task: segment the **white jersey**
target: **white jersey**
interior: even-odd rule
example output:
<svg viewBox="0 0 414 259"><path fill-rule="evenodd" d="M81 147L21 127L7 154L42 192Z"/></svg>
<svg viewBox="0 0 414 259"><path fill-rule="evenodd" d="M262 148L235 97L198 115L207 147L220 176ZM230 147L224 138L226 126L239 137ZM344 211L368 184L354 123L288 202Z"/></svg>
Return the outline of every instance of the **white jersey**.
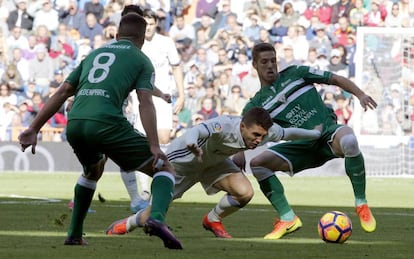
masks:
<svg viewBox="0 0 414 259"><path fill-rule="evenodd" d="M222 115L212 119L208 120L188 130L180 137L173 140L169 146L166 152L168 158L173 164L180 163L186 163L193 162L199 164L198 159L194 154L187 149L187 145L196 142L203 152L202 159L204 167L220 163L235 154L248 149L245 144L240 131L241 116ZM268 142L276 142L281 140L284 135L284 129L275 123L269 130L267 135L263 140L260 145L263 145Z"/></svg>
<svg viewBox="0 0 414 259"><path fill-rule="evenodd" d="M145 40L142 50L149 58L154 66L155 72L155 84L162 92L172 94L172 91L175 87L175 82L171 79L170 66L179 65L181 60L174 42L170 37L165 36L155 33L151 41Z"/></svg>

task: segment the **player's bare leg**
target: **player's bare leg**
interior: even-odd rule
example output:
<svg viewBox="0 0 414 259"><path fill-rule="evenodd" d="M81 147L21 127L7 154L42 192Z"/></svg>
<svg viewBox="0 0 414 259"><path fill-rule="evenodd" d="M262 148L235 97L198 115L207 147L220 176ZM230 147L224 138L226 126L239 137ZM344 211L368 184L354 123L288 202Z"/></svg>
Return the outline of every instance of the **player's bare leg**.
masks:
<svg viewBox="0 0 414 259"><path fill-rule="evenodd" d="M213 185L215 188L228 192L227 193L210 212L203 217L202 224L205 229L213 232L216 237L225 238L231 238L232 236L226 231L222 222L223 218L227 217L246 205L250 201L253 196L254 192L250 182L244 174L240 172L234 173L222 179Z"/></svg>

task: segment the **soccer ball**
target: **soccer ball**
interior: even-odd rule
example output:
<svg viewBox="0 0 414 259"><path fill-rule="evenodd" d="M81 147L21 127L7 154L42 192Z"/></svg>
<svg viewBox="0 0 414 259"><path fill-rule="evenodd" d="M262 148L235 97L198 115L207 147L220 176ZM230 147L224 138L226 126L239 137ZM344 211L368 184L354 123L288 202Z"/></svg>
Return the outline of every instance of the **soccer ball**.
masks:
<svg viewBox="0 0 414 259"><path fill-rule="evenodd" d="M318 225L318 231L320 238L326 242L335 243L343 243L348 240L352 233L352 223L349 217L345 213L338 211L331 211L324 214L320 219Z"/></svg>

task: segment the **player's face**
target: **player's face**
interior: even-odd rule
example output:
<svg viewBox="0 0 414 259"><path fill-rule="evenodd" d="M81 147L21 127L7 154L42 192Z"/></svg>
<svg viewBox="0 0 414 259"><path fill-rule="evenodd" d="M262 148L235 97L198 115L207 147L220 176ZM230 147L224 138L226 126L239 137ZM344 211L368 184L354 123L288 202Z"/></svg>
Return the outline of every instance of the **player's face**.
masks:
<svg viewBox="0 0 414 259"><path fill-rule="evenodd" d="M262 127L256 124L254 124L249 127L247 127L242 121L241 126L241 134L245 144L248 149L253 149L257 147L263 140L264 138L268 133L269 132Z"/></svg>
<svg viewBox="0 0 414 259"><path fill-rule="evenodd" d="M145 39L150 40L151 40L155 33L156 32L157 22L152 18L145 17L145 19L147 23L145 35Z"/></svg>
<svg viewBox="0 0 414 259"><path fill-rule="evenodd" d="M275 53L272 51L263 51L265 52L258 53L257 61L253 62L253 67L258 71L258 75L260 79L262 86L266 86L270 85L276 80L278 76L277 61Z"/></svg>

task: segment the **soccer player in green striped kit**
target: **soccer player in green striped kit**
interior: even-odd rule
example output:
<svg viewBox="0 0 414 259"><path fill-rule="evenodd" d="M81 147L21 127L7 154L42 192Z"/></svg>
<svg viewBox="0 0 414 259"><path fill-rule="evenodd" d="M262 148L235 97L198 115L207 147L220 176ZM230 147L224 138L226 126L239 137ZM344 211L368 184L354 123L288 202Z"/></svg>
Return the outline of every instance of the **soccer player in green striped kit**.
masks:
<svg viewBox="0 0 414 259"><path fill-rule="evenodd" d="M315 140L296 140L274 145L249 161L251 169L258 182L262 191L279 214L280 219L276 220L273 231L263 238L268 239L278 239L299 229L302 225L300 218L296 215L286 199L283 186L274 172L277 171L288 172L291 176L305 169L319 167L329 160L344 156L346 172L351 182L354 191L356 211L359 217L361 225L365 232L375 232L376 222L367 203L365 191L366 183L364 160L355 135L353 131L349 126L337 124L334 111L326 106L314 86L315 83L320 84L336 85L357 97L365 110L376 108L377 103L354 84L351 80L327 71L320 71L307 66L291 66L279 72L277 68L276 52L271 44L261 43L254 46L252 53L253 59L253 67L257 70L261 84L261 88L245 107L243 113L254 107L263 107L270 113L274 122L284 127L293 127L311 129L319 124L323 123L323 130L320 138Z"/></svg>
<svg viewBox="0 0 414 259"><path fill-rule="evenodd" d="M78 67L74 69L52 97L48 101L29 127L18 137L23 151L30 146L34 155L39 130L70 96L76 95L70 113L67 128L67 138L84 170L83 174L79 177L75 187L74 206L65 245L88 245L87 241L83 237L83 224L96 188L97 183L103 172L106 159L110 158L122 169L126 171L139 170L153 177L151 188L152 194L152 207L150 215L144 226L144 230L147 234L157 236L164 242L164 246L171 249L182 249L182 245L171 232L165 222L166 214L172 198L175 171L160 148L156 128L156 114L152 99L154 87L154 67L146 55L141 51L147 24L143 17L131 13L122 17L120 24L116 43L110 44L95 50L86 57ZM122 108L125 99L132 90L136 91L140 102L139 107L141 117L147 137L135 130L123 115Z"/></svg>

